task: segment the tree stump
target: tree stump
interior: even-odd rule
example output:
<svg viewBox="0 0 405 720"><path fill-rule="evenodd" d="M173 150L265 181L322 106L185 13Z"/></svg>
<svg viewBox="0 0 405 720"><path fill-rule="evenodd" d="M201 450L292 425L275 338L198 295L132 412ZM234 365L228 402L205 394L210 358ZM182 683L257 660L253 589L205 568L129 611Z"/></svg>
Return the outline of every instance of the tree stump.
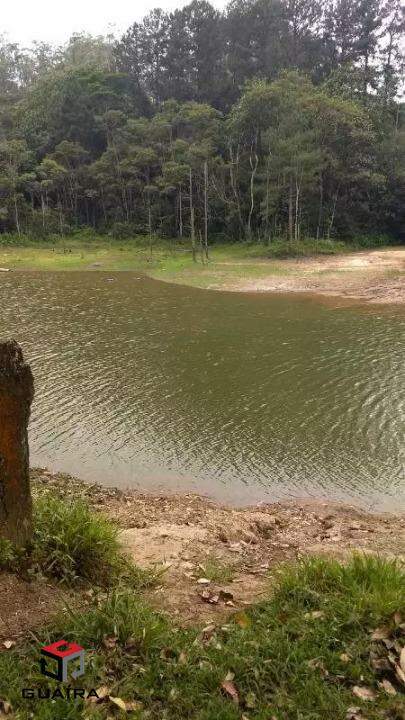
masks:
<svg viewBox="0 0 405 720"><path fill-rule="evenodd" d="M9 540L18 546L25 546L31 537L32 527L32 502L30 490L29 473L28 424L30 413L30 409L34 394L33 376L29 365L24 362L22 350L16 341L0 342L0 536Z"/></svg>

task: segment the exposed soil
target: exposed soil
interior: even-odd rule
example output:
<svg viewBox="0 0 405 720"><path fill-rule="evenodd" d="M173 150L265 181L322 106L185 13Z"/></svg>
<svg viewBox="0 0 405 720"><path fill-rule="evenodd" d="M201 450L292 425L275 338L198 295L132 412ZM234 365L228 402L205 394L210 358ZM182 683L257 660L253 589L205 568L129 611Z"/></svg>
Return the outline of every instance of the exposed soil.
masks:
<svg viewBox="0 0 405 720"><path fill-rule="evenodd" d="M373 303L405 303L405 249L363 251L357 253L297 259L289 259L278 261L262 261L267 264L274 263L287 274L272 274L269 267L269 276L255 279L242 278L228 282L226 280L220 285L211 285L211 289L218 289L242 292L301 292L343 297Z"/></svg>
<svg viewBox="0 0 405 720"><path fill-rule="evenodd" d="M320 501L299 501L260 505L241 509L223 506L193 494L153 495L136 491L125 491L88 484L64 474L53 474L46 470L32 470L33 491L48 489L65 497L84 497L96 511L101 511L120 525L123 549L142 567L152 567L161 574L158 586L149 592L148 599L158 608L167 612L181 623L200 622L206 623L215 622L261 598L270 586L272 574L279 563L313 554L328 554L343 560L352 551L374 552L405 561L405 516L370 514L351 506ZM44 582L28 581L9 575L0 575L0 642L38 626L63 605L66 595L61 589ZM214 566L217 578L208 583L210 572ZM83 591L77 594L76 601L83 600Z"/></svg>

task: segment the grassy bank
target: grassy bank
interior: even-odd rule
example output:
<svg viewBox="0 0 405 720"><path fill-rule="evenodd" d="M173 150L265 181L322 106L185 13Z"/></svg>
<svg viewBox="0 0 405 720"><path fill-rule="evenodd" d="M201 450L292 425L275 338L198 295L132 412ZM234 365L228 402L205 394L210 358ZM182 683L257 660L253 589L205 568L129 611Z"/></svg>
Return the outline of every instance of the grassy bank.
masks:
<svg viewBox="0 0 405 720"><path fill-rule="evenodd" d="M121 587L98 599L84 612L74 612L37 635L34 641L0 654L0 695L4 707L12 709L21 720L33 717L43 720L59 718L109 718L126 715L157 720L269 720L324 720L328 715L336 720L356 718L403 720L404 689L398 655L404 639L398 616L405 606L405 576L394 562L356 558L346 568L333 561L315 559L281 571L271 596L262 603L236 615L224 626L181 630L168 618L155 612L129 589ZM72 687L96 688L101 699L96 702L58 698L53 701L22 699L21 687L54 691L59 685L41 676L38 671L39 647L61 638L81 643L87 650L87 668L85 677L72 683ZM383 625L385 629L373 637L384 635L395 649L389 653L384 642L373 640L372 633Z"/></svg>
<svg viewBox="0 0 405 720"><path fill-rule="evenodd" d="M297 244L275 243L267 247L259 244L216 244L209 249L209 262L202 261L201 254L197 253L197 262L193 262L192 254L188 242L182 243L156 240L150 253L147 238L138 237L132 241L121 241L107 242L102 238L96 236L90 240L75 238L67 238L54 244L29 243L20 245L15 243L0 246L0 266L14 270L96 270L119 271L130 270L144 272L150 276L202 287L206 287L218 281L223 275L233 280L243 276L256 277L265 277L271 272L276 275L285 274L287 270L280 261L288 257L310 257L317 254L332 255L353 251L354 247L343 243L310 241ZM274 261L269 266L268 260Z"/></svg>
<svg viewBox="0 0 405 720"><path fill-rule="evenodd" d="M156 720L322 720L329 716L337 720L404 719L405 574L399 562L367 556L354 556L345 566L332 559L311 558L297 563L278 566L269 573L267 590L261 602L231 615L227 621L183 629L179 620L153 610L142 591L154 580L134 568L132 573L122 569L128 565L120 555L116 526L92 511L81 501L68 502L46 491L36 499L34 538L29 565L3 545L0 549L3 567L34 572L31 582L39 572L76 590L76 599L59 618L7 648L0 655L0 714L24 720L34 717L40 720L128 717ZM22 687L53 694L57 688L65 692L67 687L39 674L40 646L63 638L79 643L86 649L86 675L71 682L71 687L96 689L100 699L84 700L57 696L53 699L22 698Z"/></svg>

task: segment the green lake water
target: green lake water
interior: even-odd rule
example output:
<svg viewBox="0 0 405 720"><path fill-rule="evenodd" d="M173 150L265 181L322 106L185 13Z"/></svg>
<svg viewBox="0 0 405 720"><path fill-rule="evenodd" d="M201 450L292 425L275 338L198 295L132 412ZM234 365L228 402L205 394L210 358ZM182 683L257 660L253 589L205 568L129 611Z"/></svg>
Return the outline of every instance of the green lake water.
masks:
<svg viewBox="0 0 405 720"><path fill-rule="evenodd" d="M46 466L111 486L195 491L229 503L242 504L296 497L323 497L348 501L373 510L405 510L405 309L398 307L339 307L339 301L323 304L314 299L291 295L218 293L161 283L130 273L79 272L65 273L15 273L0 276L0 337L14 337L21 343L35 375L36 393L30 427L31 464Z"/></svg>

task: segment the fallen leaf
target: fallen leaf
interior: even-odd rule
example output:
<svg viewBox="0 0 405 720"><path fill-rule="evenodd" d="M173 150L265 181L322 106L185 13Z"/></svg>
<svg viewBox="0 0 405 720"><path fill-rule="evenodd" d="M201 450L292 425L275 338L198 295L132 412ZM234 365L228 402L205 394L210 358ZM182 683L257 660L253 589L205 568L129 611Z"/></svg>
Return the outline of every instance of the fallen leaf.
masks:
<svg viewBox="0 0 405 720"><path fill-rule="evenodd" d="M350 662L351 658L349 654L345 653L343 653L340 655L340 659L343 663L347 663Z"/></svg>
<svg viewBox="0 0 405 720"><path fill-rule="evenodd" d="M116 697L110 696L110 702L111 702L125 712L127 711L127 705L125 701L118 697Z"/></svg>
<svg viewBox="0 0 405 720"><path fill-rule="evenodd" d="M11 649L14 645L15 647L15 641L9 640L7 640L3 642L3 646L7 649Z"/></svg>
<svg viewBox="0 0 405 720"><path fill-rule="evenodd" d="M400 666L403 672L405 672L405 647L401 650L400 654L400 658L399 660Z"/></svg>
<svg viewBox="0 0 405 720"><path fill-rule="evenodd" d="M361 714L361 709L358 707L352 706L347 709L346 718L346 720L361 720L362 715Z"/></svg>
<svg viewBox="0 0 405 720"><path fill-rule="evenodd" d="M140 710L143 708L143 704L141 702L137 701L128 701L124 704L126 704L126 710L127 712L131 712L136 710Z"/></svg>
<svg viewBox="0 0 405 720"><path fill-rule="evenodd" d="M219 596L215 594L213 594L210 590L206 589L200 593L200 597L202 601L211 604L218 604L219 600Z"/></svg>
<svg viewBox="0 0 405 720"><path fill-rule="evenodd" d="M372 688L364 686L354 686L352 690L353 694L357 697L365 701L373 701L376 699L376 695Z"/></svg>
<svg viewBox="0 0 405 720"><path fill-rule="evenodd" d="M371 658L370 663L373 669L377 672L384 672L389 671L391 667L390 664L386 658Z"/></svg>
<svg viewBox="0 0 405 720"><path fill-rule="evenodd" d="M165 647L164 649L163 647L160 653L160 658L163 659L172 659L176 658L176 653L173 649L169 647Z"/></svg>
<svg viewBox="0 0 405 720"><path fill-rule="evenodd" d="M12 706L11 705L8 701L0 699L0 716L5 715L3 716L10 714L12 710Z"/></svg>
<svg viewBox="0 0 405 720"><path fill-rule="evenodd" d="M374 640L382 640L389 639L391 635L391 632L389 627L385 626L375 629L371 635L371 639Z"/></svg>
<svg viewBox="0 0 405 720"><path fill-rule="evenodd" d="M394 613L393 618L395 625L400 627L402 622L403 622L403 618L401 613L402 612L398 611Z"/></svg>
<svg viewBox="0 0 405 720"><path fill-rule="evenodd" d="M96 704L101 703L106 700L108 700L110 693L110 689L106 686L100 686L96 691L98 697L90 696L92 697L87 698L86 702L92 704Z"/></svg>
<svg viewBox="0 0 405 720"><path fill-rule="evenodd" d="M378 684L386 693L390 695L395 696L397 693L394 687L389 680L385 679L379 683Z"/></svg>
<svg viewBox="0 0 405 720"><path fill-rule="evenodd" d="M209 585L211 581L209 579L202 577L197 580L197 583L201 585Z"/></svg>
<svg viewBox="0 0 405 720"><path fill-rule="evenodd" d="M251 620L249 616L244 612L240 612L236 614L235 613L234 619L237 624L242 628L245 629L251 626Z"/></svg>
<svg viewBox="0 0 405 720"><path fill-rule="evenodd" d="M108 649L112 649L116 647L118 641L118 637L114 636L105 636L102 641L105 648Z"/></svg>
<svg viewBox="0 0 405 720"><path fill-rule="evenodd" d="M304 616L305 619L320 619L324 617L324 612L320 610L316 611L314 611L305 613Z"/></svg>
<svg viewBox="0 0 405 720"><path fill-rule="evenodd" d="M221 689L230 697L235 705L239 705L239 695L237 690L233 682L230 680L225 679L222 683L221 685Z"/></svg>
<svg viewBox="0 0 405 720"><path fill-rule="evenodd" d="M395 672L398 679L405 687L405 674L401 667L398 665L396 665L395 668Z"/></svg>
<svg viewBox="0 0 405 720"><path fill-rule="evenodd" d="M185 652L183 651L181 651L179 655L178 662L183 665L187 664L187 656Z"/></svg>

